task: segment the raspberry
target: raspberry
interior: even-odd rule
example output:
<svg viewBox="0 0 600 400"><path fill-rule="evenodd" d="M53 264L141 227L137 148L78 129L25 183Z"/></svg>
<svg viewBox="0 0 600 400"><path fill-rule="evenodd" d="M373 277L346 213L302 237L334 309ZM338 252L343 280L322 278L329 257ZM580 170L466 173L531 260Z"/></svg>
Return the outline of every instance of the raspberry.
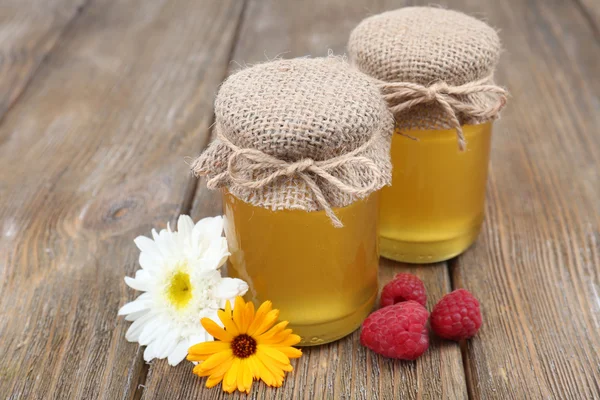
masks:
<svg viewBox="0 0 600 400"><path fill-rule="evenodd" d="M414 360L423 354L427 349L429 345L428 331L426 325L429 313L422 305L414 301L407 301L379 309L368 316L363 323L360 339L362 345L385 357L409 360Z"/></svg>
<svg viewBox="0 0 600 400"><path fill-rule="evenodd" d="M426 305L426 300L427 298L425 288L423 283L417 276L405 273L400 273L395 276L393 280L386 284L382 291L380 302L380 306L384 307L401 302L411 300L415 301L424 306Z"/></svg>
<svg viewBox="0 0 600 400"><path fill-rule="evenodd" d="M430 324L434 332L440 337L456 341L473 337L481 326L482 320L479 303L477 299L468 291L464 289L458 289L444 296L435 306L431 314Z"/></svg>

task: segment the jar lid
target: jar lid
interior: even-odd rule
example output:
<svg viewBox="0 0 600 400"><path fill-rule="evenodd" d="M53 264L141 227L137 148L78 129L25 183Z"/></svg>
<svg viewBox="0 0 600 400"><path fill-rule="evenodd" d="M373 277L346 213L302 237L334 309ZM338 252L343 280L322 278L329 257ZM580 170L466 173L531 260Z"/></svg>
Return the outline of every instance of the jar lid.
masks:
<svg viewBox="0 0 600 400"><path fill-rule="evenodd" d="M362 21L352 32L349 39L348 50L352 63L363 72L379 80L386 99L395 115L398 129L438 129L459 128L464 124L476 124L486 122L497 117L505 102L505 90L494 85L493 75L501 49L500 40L495 30L484 22L459 12L435 7L407 7L373 16ZM455 118L448 112L451 107Z"/></svg>
<svg viewBox="0 0 600 400"><path fill-rule="evenodd" d="M286 209L299 209L308 211L325 210L337 226L341 225L331 210L332 207L344 207L390 183L391 173L389 150L393 120L375 82L367 76L352 68L340 57L280 60L257 65L242 70L231 76L222 84L215 102L216 130L217 138L192 166L195 175L208 175L208 187L213 188L226 187L233 195L251 204L275 210Z"/></svg>

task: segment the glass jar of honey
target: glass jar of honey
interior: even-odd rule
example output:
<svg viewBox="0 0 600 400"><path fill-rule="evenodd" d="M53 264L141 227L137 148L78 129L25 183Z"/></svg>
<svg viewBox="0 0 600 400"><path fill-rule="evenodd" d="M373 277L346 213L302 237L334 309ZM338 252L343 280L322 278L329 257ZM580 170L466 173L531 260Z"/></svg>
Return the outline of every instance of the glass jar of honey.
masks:
<svg viewBox="0 0 600 400"><path fill-rule="evenodd" d="M194 173L206 175L209 188L222 189L226 232L230 254L228 271L231 276L245 280L250 288L246 297L258 304L269 299L280 312L280 319L289 321L292 329L303 338L300 345L316 345L333 341L350 333L358 327L374 306L378 290L378 230L379 190L391 181L391 166L389 155L393 118L373 81L338 58L283 60L257 65L234 74L221 86L215 105L217 138L193 165Z"/></svg>
<svg viewBox="0 0 600 400"><path fill-rule="evenodd" d="M378 287L377 279L379 256L377 239L378 193L334 211L345 227L340 229L333 226L328 216L322 211L282 210L274 211L247 203L226 192L224 196L225 230L231 254L228 271L229 275L245 280L251 286L247 296L259 304L265 300L272 300L280 310L282 319L291 321L291 326L302 338L300 345L315 345L333 341L353 331L360 325L375 303Z"/></svg>
<svg viewBox="0 0 600 400"><path fill-rule="evenodd" d="M492 123L507 100L505 90L494 84L493 75L500 51L500 41L495 30L479 20L454 11L427 7L409 7L369 17L359 24L351 34L348 47L352 63L359 69L377 79L383 95L393 113L396 121L391 150L393 169L392 186L383 189L381 195L380 243L382 256L395 260L412 263L429 263L451 259L464 251L477 239L484 216L484 201L491 142Z"/></svg>

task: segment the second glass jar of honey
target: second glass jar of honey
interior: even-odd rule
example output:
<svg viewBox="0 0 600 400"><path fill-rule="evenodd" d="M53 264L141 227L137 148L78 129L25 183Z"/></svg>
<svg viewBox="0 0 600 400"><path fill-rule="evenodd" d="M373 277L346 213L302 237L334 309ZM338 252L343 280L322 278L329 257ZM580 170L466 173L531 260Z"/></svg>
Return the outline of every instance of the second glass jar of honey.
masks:
<svg viewBox="0 0 600 400"><path fill-rule="evenodd" d="M283 60L261 64L237 72L223 83L215 103L217 138L192 166L196 174L206 175L209 188L220 188L223 193L226 235L231 253L228 270L230 275L245 280L251 287L246 297L258 303L269 299L302 340L301 345L315 345L333 341L354 331L372 309L377 295L379 189L391 181L390 144L394 120L373 80L352 68L343 59L329 58Z"/></svg>
<svg viewBox="0 0 600 400"><path fill-rule="evenodd" d="M381 190L380 252L386 258L413 263L429 263L449 259L463 252L476 240L483 220L485 191L490 150L492 123L506 102L505 90L495 85L493 75L500 51L500 41L495 30L483 22L459 12L431 7L409 7L369 17L361 22L351 34L348 46L351 62L360 70L376 79L396 121L391 152L393 167L392 186Z"/></svg>

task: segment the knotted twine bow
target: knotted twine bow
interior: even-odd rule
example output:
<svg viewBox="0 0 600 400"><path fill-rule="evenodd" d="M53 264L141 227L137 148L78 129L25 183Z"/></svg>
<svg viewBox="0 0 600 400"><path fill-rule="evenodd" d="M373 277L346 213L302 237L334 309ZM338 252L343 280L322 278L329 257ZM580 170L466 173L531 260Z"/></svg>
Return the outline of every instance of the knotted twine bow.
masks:
<svg viewBox="0 0 600 400"><path fill-rule="evenodd" d="M269 185L281 177L297 177L303 180L312 193L315 201L325 212L335 227L343 227L342 223L332 210L332 208L314 177L320 178L344 193L357 196L364 196L375 190L383 175L373 160L358 154L369 148L379 137L375 134L361 146L349 152L336 157L321 161L317 161L307 158L292 162L281 160L256 149L246 148L241 148L231 142L218 128L216 137L233 152L229 157L227 167L225 171L214 176L207 181L207 187L211 189L222 187L228 180L241 187L249 189L259 189ZM346 183L330 173L338 168L350 164L357 164L366 168L373 176L368 179L368 185L362 186ZM196 170L199 164L199 158L192 165L192 170ZM260 178L256 179L254 172L261 171ZM242 160L248 161L240 164Z"/></svg>
<svg viewBox="0 0 600 400"><path fill-rule="evenodd" d="M491 76L483 79L456 86L451 86L442 81L426 86L409 82L381 82L379 86L390 109L394 115L419 104L436 103L440 105L448 117L451 125L456 131L460 151L466 150L466 141L457 114L461 114L475 119L488 120L495 118L506 103L507 91L501 87L491 84ZM498 101L488 107L467 102L457 97L470 95L476 93L492 93L498 95Z"/></svg>

